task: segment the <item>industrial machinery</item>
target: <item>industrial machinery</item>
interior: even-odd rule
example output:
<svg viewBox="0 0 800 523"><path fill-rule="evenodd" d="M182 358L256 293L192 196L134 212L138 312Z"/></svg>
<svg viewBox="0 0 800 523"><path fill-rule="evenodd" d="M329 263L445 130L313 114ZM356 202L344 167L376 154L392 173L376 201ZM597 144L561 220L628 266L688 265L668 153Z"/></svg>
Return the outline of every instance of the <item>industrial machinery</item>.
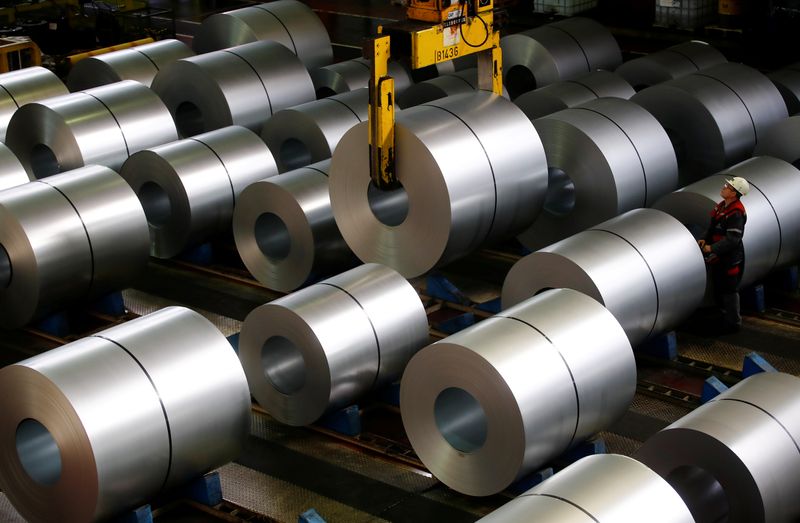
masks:
<svg viewBox="0 0 800 523"><path fill-rule="evenodd" d="M22 69L31 66L36 66L41 65L41 52L37 44L27 37L6 37L0 39L0 73Z"/></svg>
<svg viewBox="0 0 800 523"><path fill-rule="evenodd" d="M502 79L500 37L499 32L494 30L493 17L493 0L410 0L407 11L407 20L379 27L378 31L380 35L368 41L364 49L364 56L371 60L369 116L370 172L372 182L379 188L388 190L399 186L395 171L394 104L394 81L388 74L388 61L391 56L401 56L410 58L410 67L416 69L477 53L479 88L502 95Z"/></svg>

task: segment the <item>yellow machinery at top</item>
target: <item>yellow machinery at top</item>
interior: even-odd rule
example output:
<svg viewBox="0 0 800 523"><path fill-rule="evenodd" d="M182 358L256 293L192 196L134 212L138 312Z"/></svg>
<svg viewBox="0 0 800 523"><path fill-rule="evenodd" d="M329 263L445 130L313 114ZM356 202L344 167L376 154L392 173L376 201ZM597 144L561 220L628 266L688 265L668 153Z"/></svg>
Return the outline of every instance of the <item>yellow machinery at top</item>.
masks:
<svg viewBox="0 0 800 523"><path fill-rule="evenodd" d="M364 56L371 60L371 73L369 111L370 175L374 184L379 188L389 190L399 186L395 170L395 145L394 82L388 73L388 62L391 55L410 58L410 66L415 69L477 53L478 87L482 90L491 90L498 95L502 94L502 66L499 31L494 31L493 16L493 0L410 0L407 10L407 20L383 26L378 28L379 36L369 40L364 49Z"/></svg>

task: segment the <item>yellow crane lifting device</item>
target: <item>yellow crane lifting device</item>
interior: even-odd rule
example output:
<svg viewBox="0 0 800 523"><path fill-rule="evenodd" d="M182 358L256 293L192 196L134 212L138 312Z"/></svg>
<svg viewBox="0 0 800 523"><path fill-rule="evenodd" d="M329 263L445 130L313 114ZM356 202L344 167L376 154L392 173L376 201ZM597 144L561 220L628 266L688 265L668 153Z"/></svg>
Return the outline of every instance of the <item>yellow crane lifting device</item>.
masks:
<svg viewBox="0 0 800 523"><path fill-rule="evenodd" d="M388 73L388 62L391 55L410 57L410 67L416 69L476 53L477 60L479 89L492 91L498 95L502 95L502 64L499 31L494 31L493 16L493 0L409 0L407 11L408 20L378 27L379 36L369 40L364 47L364 57L371 60L371 80L369 86L369 128L370 174L373 184L381 189L389 190L399 186L395 170L395 104L394 81Z"/></svg>

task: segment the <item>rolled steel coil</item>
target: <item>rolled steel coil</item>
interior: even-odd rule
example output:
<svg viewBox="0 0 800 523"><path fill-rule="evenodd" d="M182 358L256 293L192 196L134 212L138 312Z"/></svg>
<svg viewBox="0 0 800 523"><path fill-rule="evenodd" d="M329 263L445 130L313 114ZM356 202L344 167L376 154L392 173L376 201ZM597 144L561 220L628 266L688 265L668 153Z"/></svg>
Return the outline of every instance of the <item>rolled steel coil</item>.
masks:
<svg viewBox="0 0 800 523"><path fill-rule="evenodd" d="M279 172L286 172L330 158L343 135L356 124L368 120L368 112L369 96L367 87L360 89L309 102L276 112L264 124L260 136L275 156Z"/></svg>
<svg viewBox="0 0 800 523"><path fill-rule="evenodd" d="M0 471L0 485L16 509L29 521L89 521L106 519L122 511L137 507L165 489L173 488L232 460L239 454L249 431L250 401L245 376L227 340L210 322L188 308L170 307L71 343L0 370L0 455L4 464Z"/></svg>
<svg viewBox="0 0 800 523"><path fill-rule="evenodd" d="M149 87L158 71L166 65L179 59L194 56L192 50L183 42L173 39L167 39L146 44L86 58L76 63L71 70L67 79L67 86L71 92L83 90L124 80L135 80Z"/></svg>
<svg viewBox="0 0 800 523"><path fill-rule="evenodd" d="M135 194L117 173L101 166L88 166L70 172L0 191L0 214L3 225L0 230L0 325L5 328L16 328L72 302L98 297L107 292L125 287L146 268L149 243L145 215Z"/></svg>
<svg viewBox="0 0 800 523"><path fill-rule="evenodd" d="M397 96L397 107L404 109L424 104L424 103L446 97L464 93L473 93L477 88L477 81L476 70L469 70L465 75L464 72L456 72L435 77L415 84L411 86L401 95Z"/></svg>
<svg viewBox="0 0 800 523"><path fill-rule="evenodd" d="M575 78L598 69L613 70L622 63L621 52L616 40L605 27L591 19L580 17L574 17L519 33L503 37L500 42L503 54L503 73L504 83L512 99L525 92L556 82Z"/></svg>
<svg viewBox="0 0 800 523"><path fill-rule="evenodd" d="M0 142L0 191L8 188L27 183L29 179L28 175L21 163L11 150Z"/></svg>
<svg viewBox="0 0 800 523"><path fill-rule="evenodd" d="M318 17L306 4L296 0L279 0L211 15L202 22L193 41L193 48L198 53L206 53L258 41L275 41L287 47L304 63L307 68L312 69L330 64L334 58L327 30Z"/></svg>
<svg viewBox="0 0 800 523"><path fill-rule="evenodd" d="M428 342L428 324L424 309L416 292L407 281L394 271L378 264L366 264L256 308L245 319L240 335L239 353L253 396L263 408L279 421L291 425L304 425L314 422L327 411L351 404L365 393L399 378L410 358Z"/></svg>
<svg viewBox="0 0 800 523"><path fill-rule="evenodd" d="M743 241L745 257L742 285L748 285L760 280L776 267L790 265L800 260L800 210L794 201L791 190L800 188L800 171L785 161L765 156L750 159L665 196L652 206L668 213L680 221L699 239L710 223L709 211L722 199L720 192L726 180L734 176L742 176L750 182L751 190L742 200L747 212L747 219Z"/></svg>
<svg viewBox="0 0 800 523"><path fill-rule="evenodd" d="M138 82L127 80L112 84L27 104L15 113L8 125L6 145L14 152L32 179L43 178L90 164L102 165L117 171L129 156L140 150L177 140L177 133L173 119L160 99L148 88Z"/></svg>
<svg viewBox="0 0 800 523"><path fill-rule="evenodd" d="M667 131L675 149L680 169L681 185L685 185L748 158L769 127L788 115L785 104L777 88L760 72L741 64L724 63L696 73L642 90L631 98L655 116Z"/></svg>
<svg viewBox="0 0 800 523"><path fill-rule="evenodd" d="M714 47L702 41L690 40L624 63L616 69L616 73L625 79L638 91L650 86L685 76L700 71L727 61L724 55Z"/></svg>
<svg viewBox="0 0 800 523"><path fill-rule="evenodd" d="M259 133L264 122L276 111L316 99L314 89L308 72L300 61L284 47L277 43L268 41L260 41L224 50L179 60L165 66L156 76L151 87L162 99L175 119L178 131L183 138L233 125L240 125Z"/></svg>
<svg viewBox="0 0 800 523"><path fill-rule="evenodd" d="M532 521L584 523L636 521L647 521L653 523L691 523L695 522L685 503L670 485L656 473L635 459L615 454L601 454L586 457L576 462L479 520L479 523L524 523Z"/></svg>
<svg viewBox="0 0 800 523"><path fill-rule="evenodd" d="M721 521L736 523L790 522L800 520L800 500L797 495L800 483L800 379L788 374L769 372L749 377L653 436L633 455L668 481L683 498L698 523Z"/></svg>
<svg viewBox="0 0 800 523"><path fill-rule="evenodd" d="M358 263L337 228L330 205L328 174L330 159L252 184L240 194L233 216L233 231L237 249L245 265L253 276L268 288L289 293L304 285L312 278L325 277L353 267Z"/></svg>
<svg viewBox="0 0 800 523"><path fill-rule="evenodd" d="M608 71L595 71L572 80L555 83L524 93L515 99L514 103L532 120L600 98L607 97L628 99L636 93L631 86L621 77Z"/></svg>
<svg viewBox="0 0 800 523"><path fill-rule="evenodd" d="M564 110L534 121L534 125L542 139L549 167L549 186L543 212L531 226L517 237L523 244L533 249L543 247L632 209L646 206L678 186L678 166L669 138L657 120L635 103L621 99L606 98L591 101L577 107Z"/></svg>
<svg viewBox="0 0 800 523"><path fill-rule="evenodd" d="M767 75L781 94L787 107L788 115L794 115L800 112L800 69L792 69L786 68L771 73Z"/></svg>
<svg viewBox="0 0 800 523"><path fill-rule="evenodd" d="M753 155L763 155L775 157L790 163L797 167L800 167L800 141L797 140L798 133L800 133L800 115L784 119L776 123L764 133L764 139L757 144Z"/></svg>
<svg viewBox="0 0 800 523"><path fill-rule="evenodd" d="M418 276L437 266L463 256L482 243L521 231L533 221L541 208L547 186L546 161L539 137L531 123L519 109L504 98L484 92L449 97L397 113L396 136L396 171L402 189L381 192L370 184L367 122L353 127L340 141L332 160L330 176L331 204L338 227L351 249L362 261L384 263L407 277Z"/></svg>
<svg viewBox="0 0 800 523"><path fill-rule="evenodd" d="M513 306L548 288L571 288L582 292L598 300L617 318L634 346L651 337L671 329L687 318L703 300L706 283L706 272L703 258L694 238L680 222L666 213L653 209L635 209L533 253L518 261L509 272L503 285L502 296L503 308Z"/></svg>
<svg viewBox="0 0 800 523"><path fill-rule="evenodd" d="M150 254L159 258L171 258L189 247L204 242L214 235L230 230L234 207L240 193L250 184L278 173L272 154L258 136L244 127L232 126L139 152L126 161L120 173L137 194L146 214L150 232Z"/></svg>
<svg viewBox="0 0 800 523"><path fill-rule="evenodd" d="M5 142L9 121L18 108L25 104L54 97L68 94L68 90L61 80L52 72L44 67L33 66L15 71L0 74L0 141Z"/></svg>
<svg viewBox="0 0 800 523"><path fill-rule="evenodd" d="M369 83L371 66L369 61L363 58L356 58L311 70L310 73L317 97L319 99L366 87ZM396 96L403 93L413 82L407 69L398 62L388 62L388 73L394 79Z"/></svg>
<svg viewBox="0 0 800 523"><path fill-rule="evenodd" d="M494 494L592 434L611 424L626 411L635 391L636 369L630 344L618 322L601 304L584 294L569 289L554 289L424 348L411 359L401 381L400 404L403 423L412 446L421 460L437 479L461 493L477 496ZM585 334L592 332L592 350L586 351Z"/></svg>

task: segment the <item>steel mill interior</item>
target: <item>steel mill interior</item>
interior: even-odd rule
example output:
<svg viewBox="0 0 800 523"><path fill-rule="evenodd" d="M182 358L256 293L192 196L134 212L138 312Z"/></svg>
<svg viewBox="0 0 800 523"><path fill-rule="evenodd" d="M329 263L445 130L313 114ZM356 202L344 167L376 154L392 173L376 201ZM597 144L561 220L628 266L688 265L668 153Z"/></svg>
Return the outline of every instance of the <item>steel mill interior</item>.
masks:
<svg viewBox="0 0 800 523"><path fill-rule="evenodd" d="M0 5L0 522L175 522L800 523L800 0L202 0L12 1Z"/></svg>

